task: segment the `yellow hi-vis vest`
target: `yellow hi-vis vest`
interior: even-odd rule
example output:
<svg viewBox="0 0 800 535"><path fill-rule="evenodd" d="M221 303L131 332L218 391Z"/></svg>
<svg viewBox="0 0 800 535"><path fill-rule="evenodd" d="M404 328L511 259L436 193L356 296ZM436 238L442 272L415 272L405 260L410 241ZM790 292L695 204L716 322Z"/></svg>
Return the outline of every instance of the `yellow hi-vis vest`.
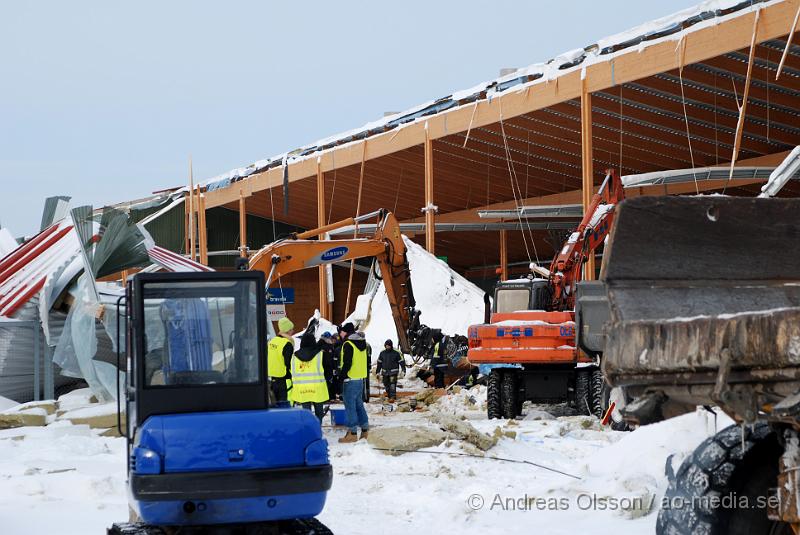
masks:
<svg viewBox="0 0 800 535"><path fill-rule="evenodd" d="M309 402L320 403L328 401L329 397L327 384L324 375L322 361L323 361L321 350L309 361L300 360L295 354L291 360L292 388L289 392L288 399L296 403L305 403Z"/></svg>
<svg viewBox="0 0 800 535"><path fill-rule="evenodd" d="M283 354L283 350L286 344L293 343L288 339L280 336L276 336L268 342L267 363L267 374L269 377L280 378L286 377L287 371Z"/></svg>
<svg viewBox="0 0 800 535"><path fill-rule="evenodd" d="M361 379L366 378L368 374L367 365L367 353L366 348L363 350L359 350L354 343L346 340L345 345L349 344L352 346L353 354L351 366L347 373L348 378L353 379ZM344 359L343 356L340 360L340 368L343 368Z"/></svg>

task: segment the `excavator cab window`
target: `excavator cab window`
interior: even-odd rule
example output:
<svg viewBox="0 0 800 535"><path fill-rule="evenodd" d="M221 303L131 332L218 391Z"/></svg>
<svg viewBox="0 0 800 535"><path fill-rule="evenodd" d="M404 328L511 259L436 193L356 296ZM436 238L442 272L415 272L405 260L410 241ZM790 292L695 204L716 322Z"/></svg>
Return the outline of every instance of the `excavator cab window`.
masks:
<svg viewBox="0 0 800 535"><path fill-rule="evenodd" d="M517 311L528 310L530 302L531 290L529 287L521 286L515 286L511 287L497 287L495 295L495 312L504 313L508 313Z"/></svg>
<svg viewBox="0 0 800 535"><path fill-rule="evenodd" d="M550 286L548 281L544 279L534 279L530 280L522 280L518 282L506 282L500 283L495 289L494 312L501 313L510 313L519 311L536 310L545 310L550 306L551 294Z"/></svg>
<svg viewBox="0 0 800 535"><path fill-rule="evenodd" d="M254 295L258 291L247 282L233 281L214 283L187 282L168 285L156 283L145 286L144 305L144 321L146 331L150 331L145 352L146 375L144 387L164 387L172 385L257 383L259 379L259 361L254 343L257 326ZM236 337L237 333L253 333L252 336ZM238 303L243 298L246 302Z"/></svg>
<svg viewBox="0 0 800 535"><path fill-rule="evenodd" d="M134 401L137 424L141 424L149 415L188 412L259 409L267 408L266 375L266 309L263 288L263 272L211 272L202 273L136 274L131 287L131 320L128 325L132 352L133 372L130 377L129 391L136 394L128 399Z"/></svg>

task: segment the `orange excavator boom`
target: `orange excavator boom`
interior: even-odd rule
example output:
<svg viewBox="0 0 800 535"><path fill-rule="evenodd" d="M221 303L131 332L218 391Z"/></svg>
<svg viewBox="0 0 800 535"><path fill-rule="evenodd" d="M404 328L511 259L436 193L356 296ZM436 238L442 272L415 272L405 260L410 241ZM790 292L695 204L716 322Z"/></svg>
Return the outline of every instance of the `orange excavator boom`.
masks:
<svg viewBox="0 0 800 535"><path fill-rule="evenodd" d="M411 343L408 335L416 316L414 298L405 246L396 217L389 211L379 210L356 218L350 218L315 229L296 234L268 245L258 251L250 258L249 269L267 272L267 288L276 279L293 272L326 264L361 258L376 258L396 327L400 348L406 353L411 353ZM377 218L376 232L372 237L337 240L309 239L346 226L354 226L373 217Z"/></svg>

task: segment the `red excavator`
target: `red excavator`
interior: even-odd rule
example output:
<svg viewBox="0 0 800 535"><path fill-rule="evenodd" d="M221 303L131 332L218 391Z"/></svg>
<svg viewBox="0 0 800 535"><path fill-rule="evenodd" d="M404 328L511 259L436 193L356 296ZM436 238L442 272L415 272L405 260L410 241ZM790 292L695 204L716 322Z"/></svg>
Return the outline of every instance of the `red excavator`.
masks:
<svg viewBox="0 0 800 535"><path fill-rule="evenodd" d="M607 170L605 179L589 205L579 226L572 232L554 258L549 270L533 265L531 275L524 279L501 281L496 287L491 313L488 307L484 324L469 327L468 359L472 365L489 365L491 370L488 380L488 418L513 418L520 414L523 402L529 400L541 403L570 403L581 413L602 417L608 397L598 361L577 349L575 341L575 293L577 283L581 280L583 264L608 235L614 216L614 207L625 198L623 186L615 170Z"/></svg>

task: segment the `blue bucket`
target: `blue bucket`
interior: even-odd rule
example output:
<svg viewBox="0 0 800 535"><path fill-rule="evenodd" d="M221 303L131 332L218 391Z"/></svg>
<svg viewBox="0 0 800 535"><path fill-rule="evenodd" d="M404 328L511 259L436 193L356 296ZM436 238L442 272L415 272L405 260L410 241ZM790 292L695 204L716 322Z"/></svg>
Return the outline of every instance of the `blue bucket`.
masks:
<svg viewBox="0 0 800 535"><path fill-rule="evenodd" d="M346 413L345 409L334 409L330 409L332 425L337 426L346 426Z"/></svg>

